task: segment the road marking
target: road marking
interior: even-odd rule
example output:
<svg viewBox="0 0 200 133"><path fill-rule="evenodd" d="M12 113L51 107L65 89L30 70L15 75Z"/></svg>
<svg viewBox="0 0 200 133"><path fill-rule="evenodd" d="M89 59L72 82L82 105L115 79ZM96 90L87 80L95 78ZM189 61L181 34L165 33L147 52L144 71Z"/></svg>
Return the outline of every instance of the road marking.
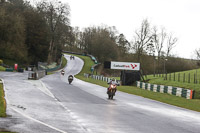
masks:
<svg viewBox="0 0 200 133"><path fill-rule="evenodd" d="M92 133L90 129L86 127L83 123L81 123L77 117L79 116L74 115L74 113L70 110L62 103L57 99L56 99L59 105L63 107L67 112L68 113L69 113L71 117L75 120L76 120L77 123L81 126L82 130L86 131L88 133Z"/></svg>
<svg viewBox="0 0 200 133"><path fill-rule="evenodd" d="M44 93L49 96L55 99L55 97L51 92L45 85L41 80L27 80L26 82L30 83L31 84Z"/></svg>
<svg viewBox="0 0 200 133"><path fill-rule="evenodd" d="M16 109L15 109L12 107L10 107L11 109L25 117L36 122L48 127L62 133L69 133L65 131L64 131L52 126L40 121L33 118L23 113L22 113ZM6 88L4 82L4 80L2 79L4 91L5 91L5 95L6 101L8 105L10 103L7 97L7 92L5 90Z"/></svg>
<svg viewBox="0 0 200 133"><path fill-rule="evenodd" d="M48 127L62 133L69 133L65 131L64 131L50 125L40 121L29 116L21 112L16 109L15 110L12 106L11 109L25 117L36 122Z"/></svg>

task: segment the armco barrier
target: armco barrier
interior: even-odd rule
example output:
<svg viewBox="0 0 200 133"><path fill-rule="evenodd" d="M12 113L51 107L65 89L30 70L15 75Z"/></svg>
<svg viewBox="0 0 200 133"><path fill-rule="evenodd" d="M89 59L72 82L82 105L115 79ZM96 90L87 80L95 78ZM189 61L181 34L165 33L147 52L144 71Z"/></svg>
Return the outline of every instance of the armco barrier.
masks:
<svg viewBox="0 0 200 133"><path fill-rule="evenodd" d="M84 77L89 78L90 77L96 80L101 80L102 81L109 82L113 79L106 77L105 77L102 75L92 75L84 73ZM120 80L116 80L115 78L115 82L119 85L120 85Z"/></svg>
<svg viewBox="0 0 200 133"><path fill-rule="evenodd" d="M186 89L182 88L169 86L159 85L146 83L138 81L136 83L137 87L151 91L163 93L167 93L173 95L186 98L188 99L192 99L193 97L193 90Z"/></svg>
<svg viewBox="0 0 200 133"><path fill-rule="evenodd" d="M30 71L28 75L28 79L38 80L39 79L45 76L46 75L46 71L44 70L39 70L41 71L36 71L34 72Z"/></svg>
<svg viewBox="0 0 200 133"><path fill-rule="evenodd" d="M6 68L5 72L6 71L9 72L13 72L15 70L12 68Z"/></svg>

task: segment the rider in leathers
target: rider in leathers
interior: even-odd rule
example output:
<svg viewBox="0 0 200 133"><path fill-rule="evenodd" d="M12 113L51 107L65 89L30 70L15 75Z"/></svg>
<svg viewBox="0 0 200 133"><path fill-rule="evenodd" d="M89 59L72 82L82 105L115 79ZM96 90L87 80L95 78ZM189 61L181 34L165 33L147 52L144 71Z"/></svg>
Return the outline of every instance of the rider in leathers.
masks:
<svg viewBox="0 0 200 133"><path fill-rule="evenodd" d="M107 95L108 93L111 88L111 84L118 86L117 85L117 83L114 78L109 82L108 81L109 87L107 89ZM117 89L116 87L115 91L116 93Z"/></svg>

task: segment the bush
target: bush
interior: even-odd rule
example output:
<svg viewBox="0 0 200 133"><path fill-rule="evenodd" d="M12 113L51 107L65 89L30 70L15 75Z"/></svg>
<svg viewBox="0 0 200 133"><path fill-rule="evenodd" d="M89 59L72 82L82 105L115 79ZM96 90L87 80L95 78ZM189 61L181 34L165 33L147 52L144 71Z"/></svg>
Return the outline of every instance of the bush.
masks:
<svg viewBox="0 0 200 133"><path fill-rule="evenodd" d="M0 59L0 65L3 64L3 60Z"/></svg>
<svg viewBox="0 0 200 133"><path fill-rule="evenodd" d="M194 92L194 99L200 99L200 91L198 90L194 90L193 94Z"/></svg>

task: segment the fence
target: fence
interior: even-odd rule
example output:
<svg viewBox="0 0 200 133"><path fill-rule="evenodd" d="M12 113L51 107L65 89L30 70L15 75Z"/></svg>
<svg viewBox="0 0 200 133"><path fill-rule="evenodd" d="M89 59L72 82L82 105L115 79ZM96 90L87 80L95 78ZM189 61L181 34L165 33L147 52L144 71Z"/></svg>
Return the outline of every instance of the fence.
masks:
<svg viewBox="0 0 200 133"><path fill-rule="evenodd" d="M42 70L38 71L34 71L36 72L30 71L28 75L28 79L38 80L39 79L45 76L46 75L46 71L45 70Z"/></svg>
<svg viewBox="0 0 200 133"><path fill-rule="evenodd" d="M179 72L171 73L167 74L169 73L164 74L164 73L160 74L156 74L153 76L157 77L161 77L165 79L163 80L175 81L179 82L188 83L200 84L200 68L199 70L195 70L188 72Z"/></svg>
<svg viewBox="0 0 200 133"><path fill-rule="evenodd" d="M84 77L88 78L92 78L92 79L104 81L107 82L109 82L113 79L111 78L105 77L102 75L93 75L84 73ZM120 80L116 80L115 78L115 82L119 85L120 85Z"/></svg>
<svg viewBox="0 0 200 133"><path fill-rule="evenodd" d="M186 98L188 99L192 99L193 97L193 90L186 89L177 87L169 86L159 85L146 83L137 81L137 87L147 90L155 92L166 93L177 96Z"/></svg>

